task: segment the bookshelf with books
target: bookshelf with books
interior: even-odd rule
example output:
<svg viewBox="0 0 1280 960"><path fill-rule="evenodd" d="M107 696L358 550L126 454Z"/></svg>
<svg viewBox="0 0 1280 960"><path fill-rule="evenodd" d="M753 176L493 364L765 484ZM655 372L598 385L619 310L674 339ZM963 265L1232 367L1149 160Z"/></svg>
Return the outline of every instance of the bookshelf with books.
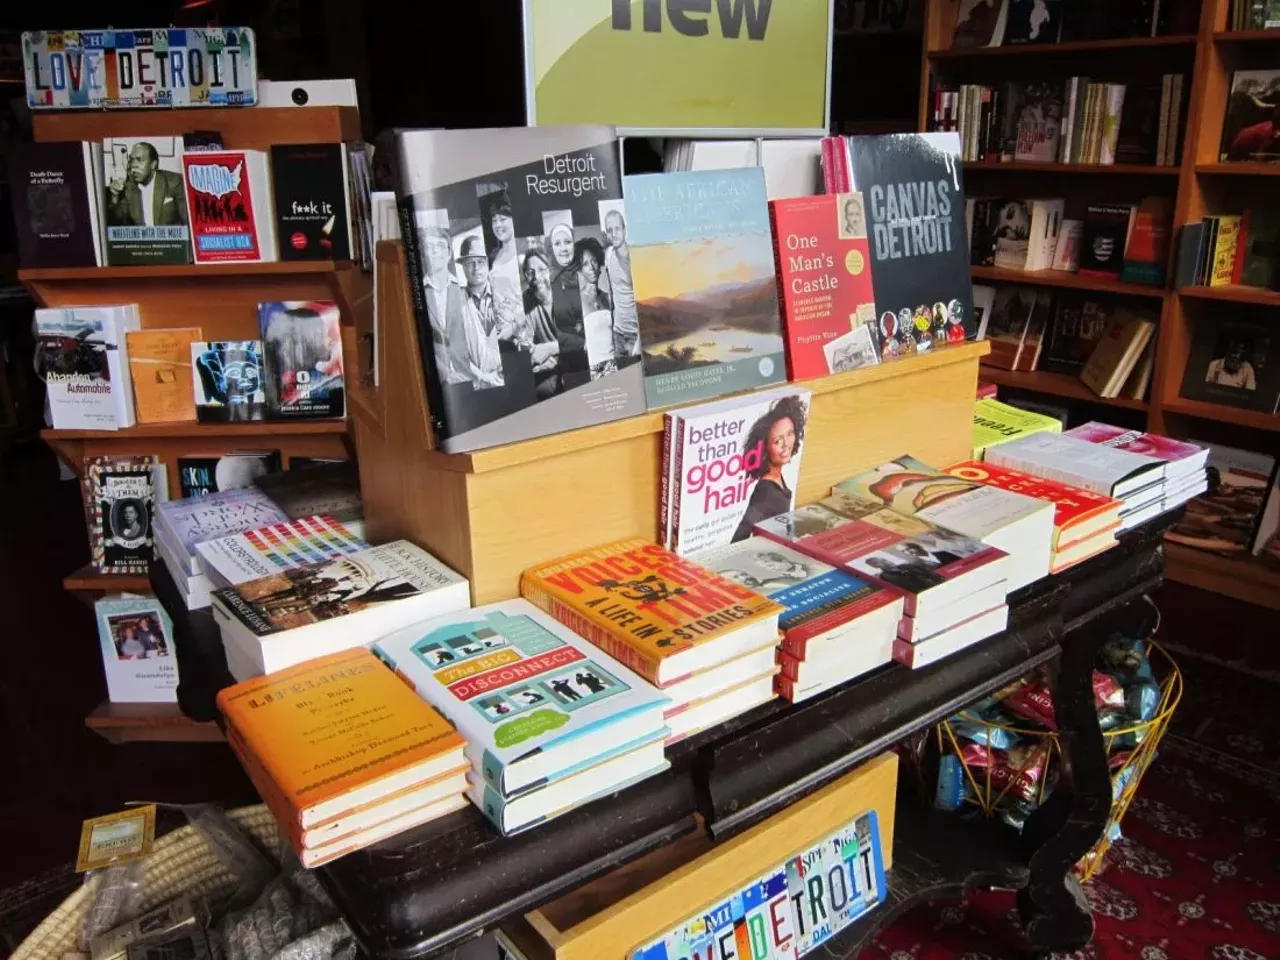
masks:
<svg viewBox="0 0 1280 960"><path fill-rule="evenodd" d="M204 341L254 341L262 339L259 305L286 302L331 302L338 306L346 380L356 379L358 331L366 331L372 320L369 277L350 260L320 259L202 264L151 264L132 266L19 266L18 277L40 307L63 312L89 304L135 304L136 325L125 328L145 332L198 328ZM268 448L286 463L293 458L347 459L351 454L347 418L200 422L190 407L183 418L155 421L129 418L116 429L46 428L39 435L76 474L84 474L86 458L155 458L169 487L159 498L180 497L179 459L191 455L214 457L235 451ZM35 146L65 142L96 143L115 136L178 137L195 130L219 134L227 149L268 151L276 144L342 143L360 139L359 115L355 107L318 107L38 113L32 118ZM105 702L86 719L86 725L110 741L222 739L216 725L190 722L174 704L132 704ZM91 563L64 578L63 589L89 602L116 593L151 593L146 572L105 573ZM120 379L132 395L135 370L126 366Z"/></svg>

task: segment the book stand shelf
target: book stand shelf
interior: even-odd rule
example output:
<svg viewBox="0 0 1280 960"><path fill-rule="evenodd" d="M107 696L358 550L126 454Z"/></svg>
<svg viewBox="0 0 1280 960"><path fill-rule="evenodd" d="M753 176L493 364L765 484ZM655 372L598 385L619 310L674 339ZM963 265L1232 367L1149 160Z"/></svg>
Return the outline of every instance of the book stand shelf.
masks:
<svg viewBox="0 0 1280 960"><path fill-rule="evenodd" d="M1012 389L1096 405L1100 414L1150 431L1276 453L1280 416L1179 397L1197 322L1209 322L1241 303L1280 308L1280 293L1247 286L1173 288L1179 227L1211 214L1238 213L1249 205L1280 205L1280 164L1219 162L1219 146L1234 70L1274 67L1280 57L1280 30L1229 31L1231 0L1202 0L1196 32L1175 35L982 48L950 49L960 4L954 0L926 0L918 129L927 130L932 113L932 88L939 77L956 82L998 84L1003 81L1079 75L1103 79L1185 73L1186 109L1179 165L1159 166L976 162L964 164L967 196L1067 197L1069 203L1136 202L1146 195L1164 195L1174 199L1166 287L1153 287L1056 271L1019 272L978 266L971 269L976 283L995 281L1160 300L1155 365L1147 399L1099 398L1075 376L1044 371L1018 372L982 367L981 378ZM1280 610L1280 571L1250 559L1230 559L1194 549L1169 547L1167 579Z"/></svg>
<svg viewBox="0 0 1280 960"><path fill-rule="evenodd" d="M200 326L206 339L259 339L256 303L274 300L336 300L341 310L347 383L358 377L357 332L371 322L371 283L351 262L318 261L232 264L20 269L18 275L41 307L135 302L141 305L142 329ZM116 431L45 429L40 435L78 476L86 456L155 454L167 465L170 496L179 496L178 458L189 455L219 455L233 450L278 449L285 464L294 456L346 458L349 454L348 420L266 421L241 424L200 424L194 421L141 425ZM115 135L178 135L195 130L217 130L228 148L267 150L274 144L336 142L360 138L359 111L349 107L259 108L255 107L36 114L33 124L36 142L96 140ZM189 721L174 704L103 704L85 720L88 726L114 742L137 740L220 740L216 726ZM90 603L104 594L121 591L150 592L145 577L98 574L91 565L67 576L63 587Z"/></svg>
<svg viewBox="0 0 1280 960"><path fill-rule="evenodd" d="M378 343L380 386L355 385L352 406L366 519L371 540L405 538L419 543L469 578L475 605L518 596L519 575L525 568L568 552L632 535L659 540L662 413L654 413L466 454L449 455L434 449L420 352L401 243L386 240L378 245ZM909 452L928 462L945 465L970 456L973 406L979 359L989 349L986 343L967 344L804 383L814 395L806 430L798 504L807 504L828 495L833 484L866 467Z"/></svg>

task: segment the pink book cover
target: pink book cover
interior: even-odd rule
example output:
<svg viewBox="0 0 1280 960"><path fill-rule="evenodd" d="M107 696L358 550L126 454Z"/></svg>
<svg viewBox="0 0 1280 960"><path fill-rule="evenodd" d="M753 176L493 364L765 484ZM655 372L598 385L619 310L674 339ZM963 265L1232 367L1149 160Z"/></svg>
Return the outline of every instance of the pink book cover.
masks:
<svg viewBox="0 0 1280 960"><path fill-rule="evenodd" d="M1072 436L1086 441L1156 458L1165 461L1177 461L1204 454L1204 448L1198 445L1166 437L1123 428L1098 422L1090 422L1064 432L1064 436Z"/></svg>

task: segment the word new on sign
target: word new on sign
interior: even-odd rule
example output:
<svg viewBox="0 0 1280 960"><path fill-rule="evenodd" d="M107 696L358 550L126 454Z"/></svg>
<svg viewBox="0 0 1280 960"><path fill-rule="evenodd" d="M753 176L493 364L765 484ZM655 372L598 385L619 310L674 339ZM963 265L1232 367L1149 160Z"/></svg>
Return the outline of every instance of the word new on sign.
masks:
<svg viewBox="0 0 1280 960"><path fill-rule="evenodd" d="M251 28L218 27L193 29L173 28L149 30L37 31L21 35L28 106L33 110L158 107L171 108L206 106L253 106L257 101L256 42Z"/></svg>

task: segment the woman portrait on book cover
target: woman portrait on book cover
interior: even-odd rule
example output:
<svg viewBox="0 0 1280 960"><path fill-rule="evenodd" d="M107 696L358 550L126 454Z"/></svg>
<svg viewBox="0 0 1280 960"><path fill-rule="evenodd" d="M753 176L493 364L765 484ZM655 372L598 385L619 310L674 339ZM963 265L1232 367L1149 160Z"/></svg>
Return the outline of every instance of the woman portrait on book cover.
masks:
<svg viewBox="0 0 1280 960"><path fill-rule="evenodd" d="M544 211L543 219L552 260L552 311L560 346L560 368L565 390L579 385L589 379L581 294L574 260L575 242L570 211Z"/></svg>
<svg viewBox="0 0 1280 960"><path fill-rule="evenodd" d="M799 454L805 431L806 409L799 397L793 395L781 398L751 426L743 446L744 459L750 457L754 451L760 450L758 462L746 472L755 482L743 516L732 538L733 543L751 536L755 523L791 511L795 496L783 475L783 469Z"/></svg>

